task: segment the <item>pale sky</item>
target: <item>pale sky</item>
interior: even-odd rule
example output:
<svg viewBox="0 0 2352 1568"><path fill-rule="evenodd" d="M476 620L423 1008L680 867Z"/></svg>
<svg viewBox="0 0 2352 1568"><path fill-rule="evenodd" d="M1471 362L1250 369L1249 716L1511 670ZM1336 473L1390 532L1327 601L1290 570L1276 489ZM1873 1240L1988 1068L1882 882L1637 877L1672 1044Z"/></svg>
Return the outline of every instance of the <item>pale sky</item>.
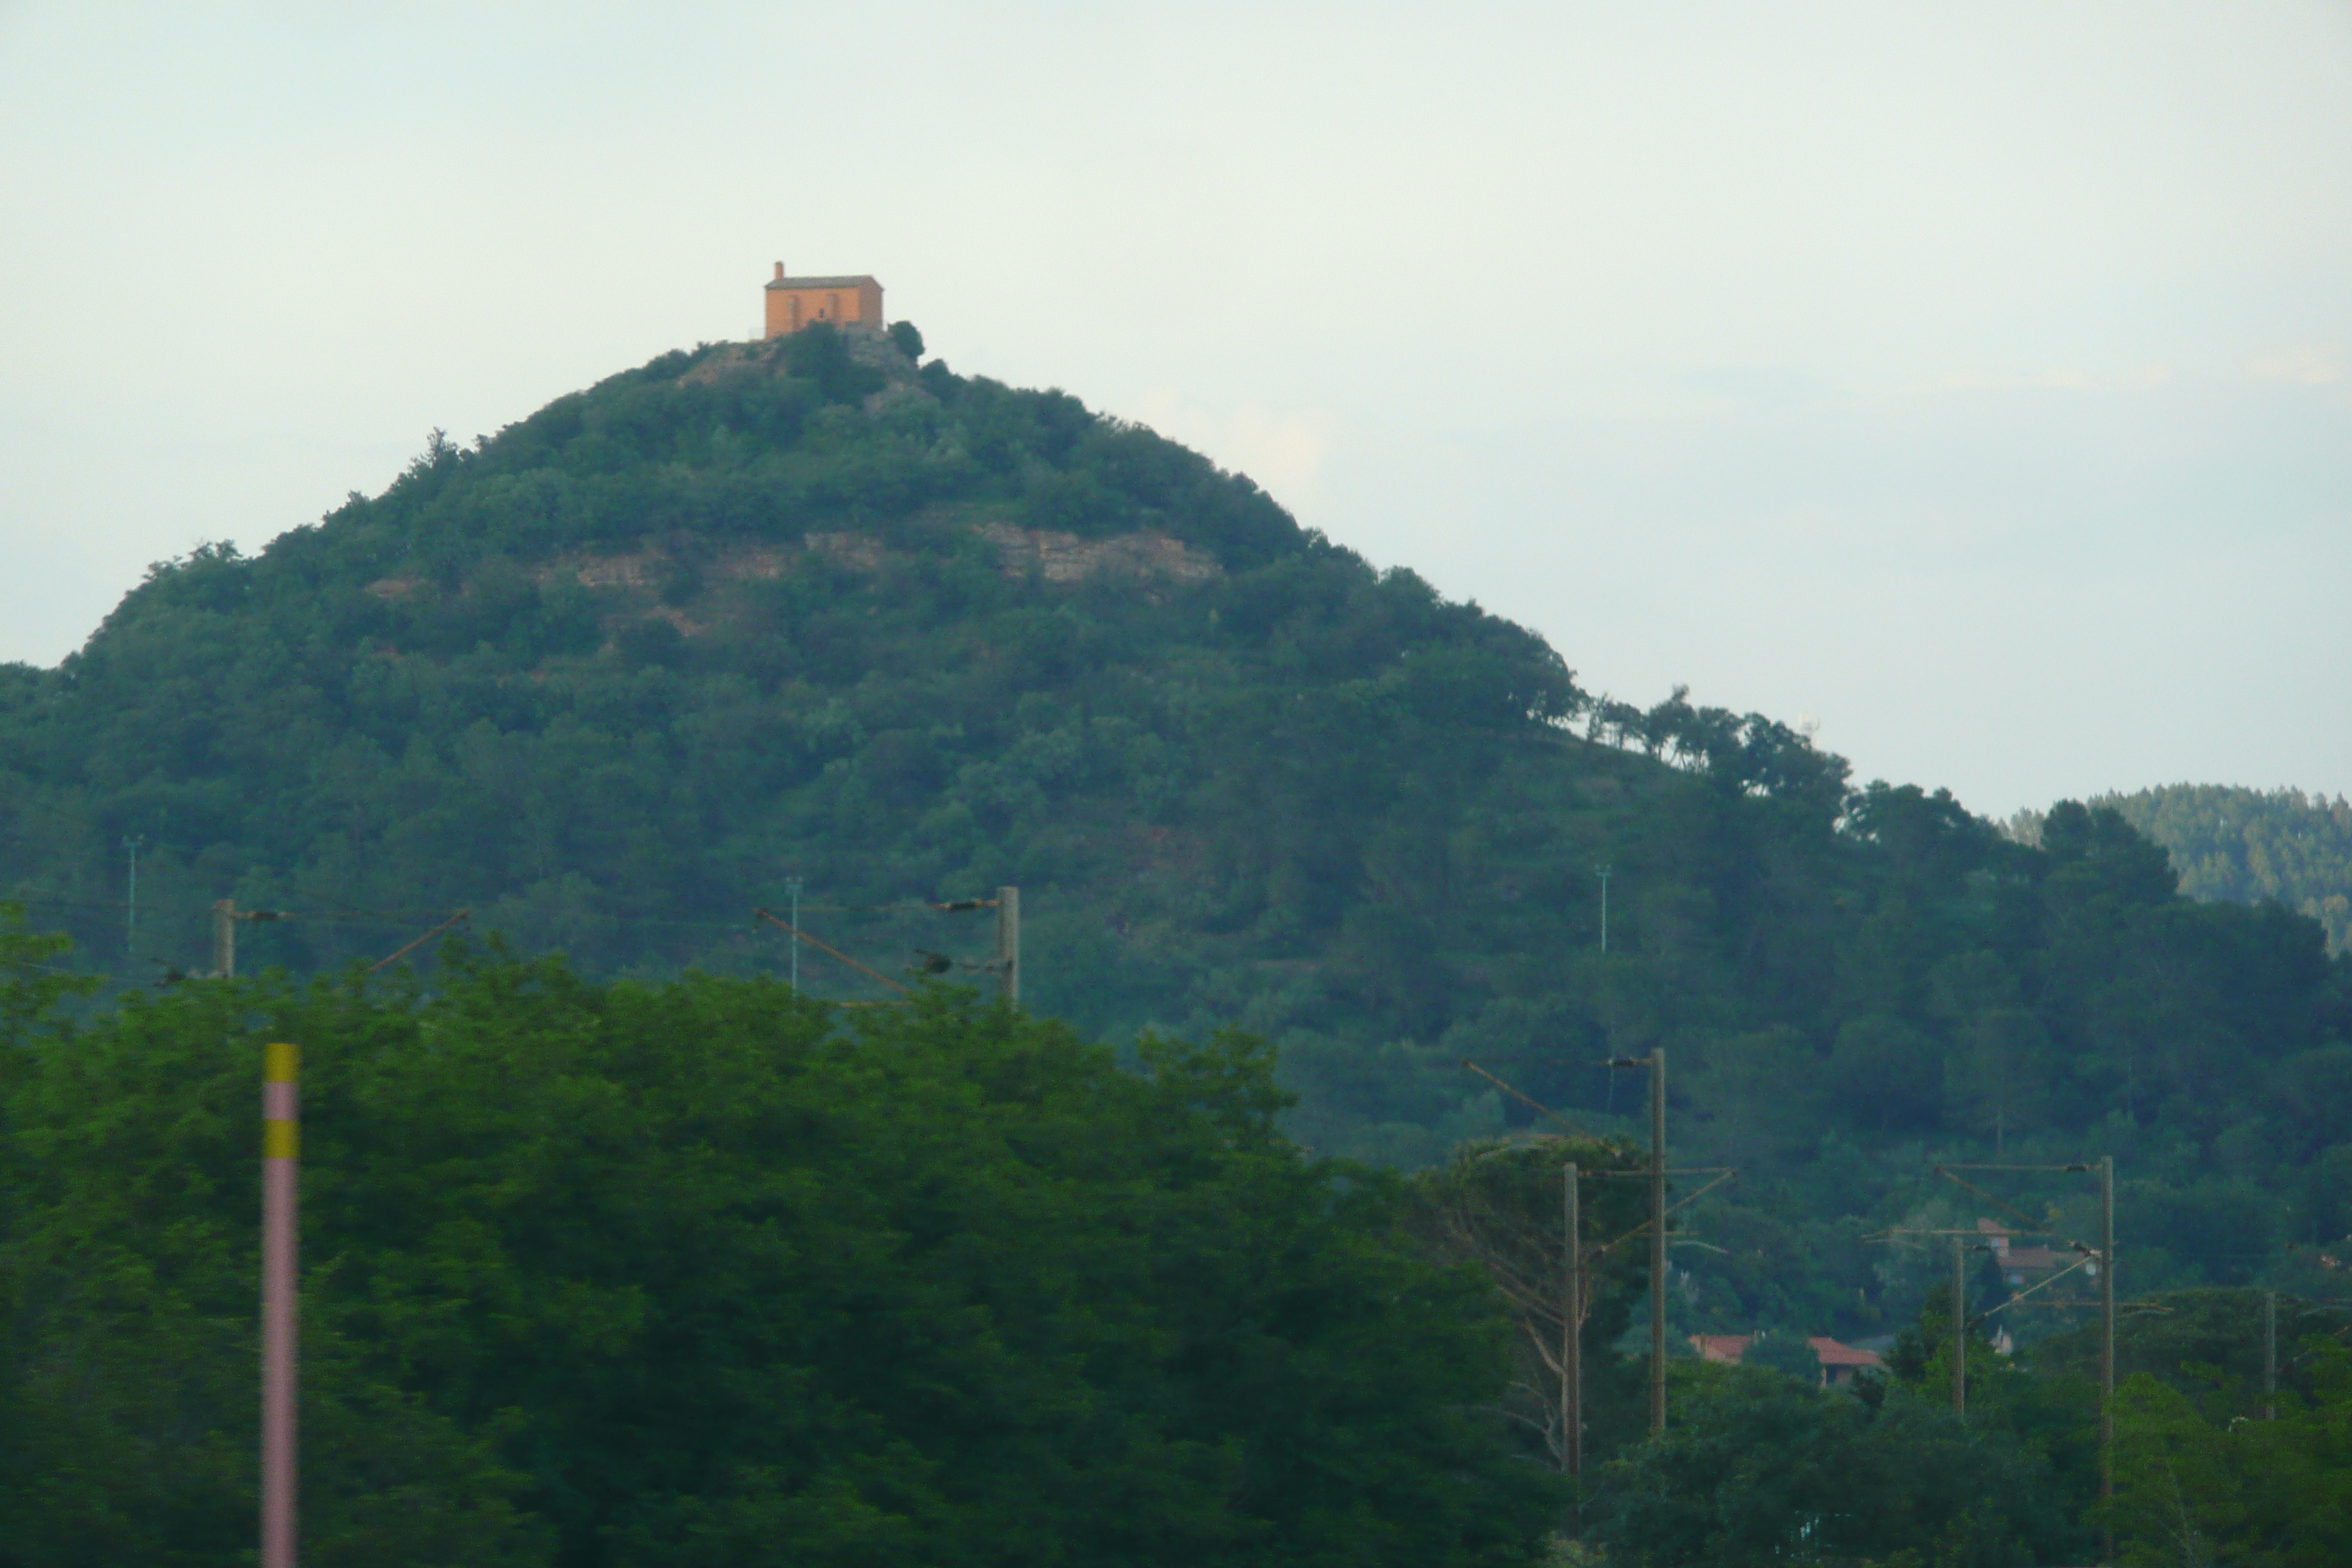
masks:
<svg viewBox="0 0 2352 1568"><path fill-rule="evenodd" d="M2173 4L1072 5L149 6L0 3L0 658L52 663L79 644L150 563L217 538L247 549L392 478L437 425L466 439L668 348L754 334L769 270L870 272L956 370L1068 391L1241 468L1331 538L1544 632L1591 689L1646 703L1686 681L1695 700L1811 721L1862 776L1948 786L1979 812L2178 780L2352 789L2352 0Z"/></svg>

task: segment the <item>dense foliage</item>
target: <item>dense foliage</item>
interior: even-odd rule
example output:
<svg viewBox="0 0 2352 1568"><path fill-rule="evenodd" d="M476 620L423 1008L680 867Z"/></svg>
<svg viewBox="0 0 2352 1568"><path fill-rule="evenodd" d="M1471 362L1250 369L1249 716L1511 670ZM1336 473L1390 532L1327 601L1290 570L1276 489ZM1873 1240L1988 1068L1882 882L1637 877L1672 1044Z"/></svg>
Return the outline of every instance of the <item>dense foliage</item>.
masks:
<svg viewBox="0 0 2352 1568"><path fill-rule="evenodd" d="M2136 1375L2119 1390L2116 1497L2103 1515L2116 1532L2124 1568L2172 1568L2176 1564L2229 1564L2235 1568L2327 1568L2352 1560L2352 1352L2333 1336L2311 1341L2303 1353L2315 1391L2309 1398L2289 1394L2271 1419L2221 1417L2214 1407L2238 1403L2244 1392L2213 1376L2200 1399L2147 1373Z"/></svg>
<svg viewBox="0 0 2352 1568"><path fill-rule="evenodd" d="M1618 1557L1644 1568L1764 1568L1783 1563L1933 1563L1938 1568L2010 1568L2021 1563L2069 1561L2083 1534L2057 1508L2045 1458L2002 1429L1971 1430L1909 1389L1883 1392L1874 1402L1815 1388L1777 1372L1697 1364L1676 1380L1675 1406L1682 1421L1611 1466L1591 1508L1593 1534Z"/></svg>
<svg viewBox="0 0 2352 1568"><path fill-rule="evenodd" d="M2243 1329L2261 1316L2259 1292L2204 1290L2168 1293L2130 1306L2119 1331L2114 1499L2100 1501L2095 1334L2087 1328L2044 1342L2026 1362L2000 1355L1971 1312L1966 1421L1950 1413L1952 1297L1941 1289L1905 1333L1887 1370L1844 1393L1755 1366L1676 1365L1666 1436L1623 1448L1583 1496L1583 1541L1637 1568L1727 1568L1797 1562L1856 1568L2009 1568L2009 1564L2112 1562L2133 1568L2318 1568L2352 1553L2352 1352L2343 1345L2344 1304L2279 1300L2278 1391L2267 1396Z"/></svg>
<svg viewBox="0 0 2352 1568"><path fill-rule="evenodd" d="M312 973L384 953L460 906L528 952L560 947L587 976L779 973L786 949L748 916L801 878L813 931L894 976L919 948L972 961L986 939L924 904L1024 889L1024 1001L1112 1042L1244 1026L1272 1040L1298 1104L1285 1125L1313 1149L1413 1168L1539 1118L1458 1064L1469 1058L1596 1134L1627 1135L1641 1091L1597 1062L1665 1047L1676 1156L1741 1172L1688 1215L1696 1245L1676 1254L1675 1328L1886 1334L1915 1312L1933 1266L1867 1238L1892 1220L1966 1224L1991 1211L1932 1177L1935 1158L2118 1159L2128 1289L2245 1283L2294 1268L2352 1230L2352 973L2301 914L2181 898L2164 855L2112 809L2061 805L2029 847L1937 792L1869 784L1780 723L1669 700L1645 710L1588 695L1539 638L1304 531L1249 481L1072 400L914 364L878 340L814 333L665 356L467 447L439 439L393 485L247 558L224 544L158 568L62 668L0 670L0 887L71 929L120 987L205 968L212 900L291 916L243 926L244 964ZM2090 1195L2079 1181L2010 1194L2080 1236ZM877 1000L876 984L808 948L803 974L817 994ZM127 918L125 840L140 842L137 929Z"/></svg>
<svg viewBox="0 0 2352 1568"><path fill-rule="evenodd" d="M2289 789L2261 791L2242 787L2179 784L2103 797L2096 804L2108 805L2169 853L2186 894L2202 900L2280 903L2320 921L2337 952L2352 942L2352 804Z"/></svg>
<svg viewBox="0 0 2352 1568"><path fill-rule="evenodd" d="M266 1038L304 1047L305 1561L320 1564L741 1564L1499 1563L1518 1561L1557 1518L1556 1496L1475 1411L1501 1374L1502 1321L1471 1277L1417 1262L1400 1237L1400 1184L1308 1158L1279 1135L1265 1053L1245 1041L1147 1046L1138 1072L1063 1027L940 991L840 1027L835 1012L759 979L591 985L557 962L458 954L436 995L347 982L205 981L63 1030L29 1026L47 952L8 936L17 1026L0 1059L0 1564L249 1563L253 1526L257 1061Z"/></svg>
<svg viewBox="0 0 2352 1568"><path fill-rule="evenodd" d="M56 968L62 940L0 929L0 1564L244 1562L252 1534L256 1073L262 1039L305 1042L305 1555L321 1563L898 1563L1507 1562L1599 1549L1633 1568L1806 1562L1956 1568L2084 1560L2103 1522L2129 1564L2333 1563L2352 1538L2352 1394L2336 1306L2284 1301L2280 1420L2264 1423L2248 1333L2260 1293L2194 1290L2150 1298L2126 1321L2116 1502L2095 1507L2094 1343L2082 1330L2006 1359L1971 1320L1969 1424L1948 1415L1953 1297L1936 1289L1880 1381L1831 1392L1812 1373L1675 1363L1666 1438L1642 1441L1638 1247L1638 1150L1591 1138L1477 1143L1408 1184L1314 1160L1281 1136L1266 1052L1238 1036L1199 1048L1147 1040L1130 1069L1063 1027L934 989L908 1007L843 1015L759 979L591 985L561 963L457 949L429 997L411 980L194 982L73 1026L55 1015L85 983ZM1555 1374L1561 1165L1586 1178L1588 1484L1562 1492L1545 1386Z"/></svg>

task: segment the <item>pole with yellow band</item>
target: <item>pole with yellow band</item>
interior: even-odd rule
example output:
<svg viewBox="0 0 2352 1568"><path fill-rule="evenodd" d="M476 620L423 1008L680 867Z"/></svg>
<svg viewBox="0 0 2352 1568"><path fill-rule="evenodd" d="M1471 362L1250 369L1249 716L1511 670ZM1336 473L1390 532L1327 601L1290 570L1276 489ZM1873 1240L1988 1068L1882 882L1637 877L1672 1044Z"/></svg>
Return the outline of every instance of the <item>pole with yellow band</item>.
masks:
<svg viewBox="0 0 2352 1568"><path fill-rule="evenodd" d="M275 1041L266 1046L263 1103L262 1428L261 1568L296 1568L297 1382L296 1294L298 1272L299 1047Z"/></svg>

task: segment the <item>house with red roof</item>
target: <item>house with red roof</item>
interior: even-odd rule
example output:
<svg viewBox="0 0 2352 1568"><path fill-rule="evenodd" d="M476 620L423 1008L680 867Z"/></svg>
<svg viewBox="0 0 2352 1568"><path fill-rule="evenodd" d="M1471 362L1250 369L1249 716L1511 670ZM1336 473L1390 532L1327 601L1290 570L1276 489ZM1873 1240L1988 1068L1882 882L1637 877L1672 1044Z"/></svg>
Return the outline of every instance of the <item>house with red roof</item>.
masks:
<svg viewBox="0 0 2352 1568"><path fill-rule="evenodd" d="M1876 1352L1847 1345L1827 1336L1814 1336L1806 1341L1820 1360L1822 1370L1822 1385L1828 1387L1848 1387L1863 1370L1883 1366L1883 1358Z"/></svg>
<svg viewBox="0 0 2352 1568"><path fill-rule="evenodd" d="M1975 1225L1990 1247L2001 1276L2012 1291L2040 1281L2077 1260L2074 1255L2044 1246L2018 1244L2010 1230L1994 1220L1979 1217ZM2095 1262L2085 1267L2085 1275L2095 1279Z"/></svg>
<svg viewBox="0 0 2352 1568"><path fill-rule="evenodd" d="M1815 1354L1821 1368L1821 1385L1826 1387L1848 1387L1861 1371L1883 1365L1883 1358L1875 1352L1851 1346L1826 1336L1807 1336L1806 1342ZM1721 1364L1739 1364L1756 1336L1741 1334L1701 1334L1689 1335L1690 1343L1702 1360Z"/></svg>

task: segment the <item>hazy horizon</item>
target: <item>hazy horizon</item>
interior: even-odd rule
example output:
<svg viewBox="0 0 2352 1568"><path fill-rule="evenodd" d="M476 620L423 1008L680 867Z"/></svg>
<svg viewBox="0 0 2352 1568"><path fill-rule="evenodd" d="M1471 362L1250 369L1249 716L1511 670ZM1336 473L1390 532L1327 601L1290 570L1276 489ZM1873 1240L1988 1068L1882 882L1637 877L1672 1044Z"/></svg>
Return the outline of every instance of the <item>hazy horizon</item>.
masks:
<svg viewBox="0 0 2352 1568"><path fill-rule="evenodd" d="M0 4L0 274L13 300L0 393L1 658L51 664L79 645L151 563L218 538L248 550L394 477L436 426L465 440L667 349L753 334L768 272L870 272L957 371L1066 390L1244 470L1330 538L1543 632L1592 690L1646 704L1686 682L1697 701L1811 721L1858 774L1949 788L1982 814L2179 781L2352 793L2352 726L2325 720L2351 653L2352 6L2314 3L2242 5L1629 7L873 6L844 37L816 11L418 5L365 13Z"/></svg>

